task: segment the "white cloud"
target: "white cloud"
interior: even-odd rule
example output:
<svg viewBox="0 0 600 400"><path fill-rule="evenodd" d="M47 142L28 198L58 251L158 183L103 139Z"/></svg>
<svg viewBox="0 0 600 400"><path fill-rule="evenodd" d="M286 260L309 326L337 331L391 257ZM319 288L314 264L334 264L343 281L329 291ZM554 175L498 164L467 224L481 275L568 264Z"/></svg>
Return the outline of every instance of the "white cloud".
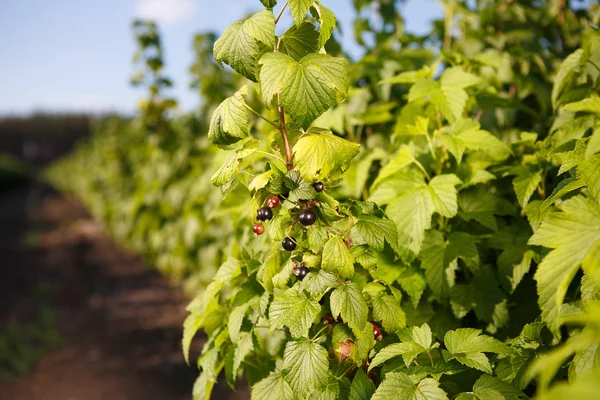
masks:
<svg viewBox="0 0 600 400"><path fill-rule="evenodd" d="M194 15L196 8L191 0L142 0L136 5L135 16L139 18L152 20L162 24L170 24L180 22L189 19Z"/></svg>

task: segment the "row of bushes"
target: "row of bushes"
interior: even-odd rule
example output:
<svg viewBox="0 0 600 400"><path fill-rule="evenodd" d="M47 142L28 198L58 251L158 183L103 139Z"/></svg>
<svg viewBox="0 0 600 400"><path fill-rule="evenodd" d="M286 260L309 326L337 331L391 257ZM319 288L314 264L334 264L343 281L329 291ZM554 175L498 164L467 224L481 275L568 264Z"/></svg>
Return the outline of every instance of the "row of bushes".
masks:
<svg viewBox="0 0 600 400"><path fill-rule="evenodd" d="M198 361L202 372L193 391L196 399L208 398L222 370L231 386L241 374L252 386L253 398L261 399L277 393L277 398L420 399L594 398L599 388L600 212L600 40L598 7L574 8L565 3L485 1L475 3L444 2L445 16L425 38L407 34L393 2L357 1L356 35L368 53L347 67L333 31L335 14L320 3L288 2L295 24L275 40L275 1L264 0L265 9L232 25L214 45L216 61L227 63L246 80L219 69L209 56L215 37L203 36L197 41L199 85L206 101L200 117L164 118L173 102L159 96L164 80L151 62L151 95L135 122L103 121L91 139L48 172L55 184L79 196L119 242L146 257L163 272L184 284L193 299L182 342L186 351L195 332L202 328L209 338ZM314 212L312 218L300 220L301 210ZM272 207L263 213L257 222L257 209ZM568 378L572 385L552 383Z"/></svg>

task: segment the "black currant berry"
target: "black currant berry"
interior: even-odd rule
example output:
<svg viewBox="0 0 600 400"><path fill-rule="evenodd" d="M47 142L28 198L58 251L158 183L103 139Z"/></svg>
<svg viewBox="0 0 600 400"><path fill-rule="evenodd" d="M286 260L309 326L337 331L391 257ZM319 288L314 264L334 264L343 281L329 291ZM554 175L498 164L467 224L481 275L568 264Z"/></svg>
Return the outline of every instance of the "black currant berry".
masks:
<svg viewBox="0 0 600 400"><path fill-rule="evenodd" d="M280 201L279 197L275 196L271 196L273 197L269 197L266 201L267 206L270 208L275 208L279 206L280 205Z"/></svg>
<svg viewBox="0 0 600 400"><path fill-rule="evenodd" d="M322 192L324 189L325 188L323 183L321 182L317 182L313 184L313 186L317 192Z"/></svg>
<svg viewBox="0 0 600 400"><path fill-rule="evenodd" d="M308 274L309 270L308 268L304 266L302 266L295 268L293 271L294 274L298 280L302 281L307 274Z"/></svg>
<svg viewBox="0 0 600 400"><path fill-rule="evenodd" d="M264 226L261 224L255 224L253 227L253 232L257 235L261 235L264 231Z"/></svg>
<svg viewBox="0 0 600 400"><path fill-rule="evenodd" d="M316 219L316 215L313 210L308 209L304 209L306 210L301 211L298 218L300 223L304 225L305 226L309 226L315 223Z"/></svg>
<svg viewBox="0 0 600 400"><path fill-rule="evenodd" d="M263 207L258 210L257 215L257 219L263 221L267 221L272 219L273 217L273 213L270 207Z"/></svg>
<svg viewBox="0 0 600 400"><path fill-rule="evenodd" d="M296 242L295 242L294 238L290 237L285 237L282 241L282 246L285 250L289 251L293 251L297 246Z"/></svg>

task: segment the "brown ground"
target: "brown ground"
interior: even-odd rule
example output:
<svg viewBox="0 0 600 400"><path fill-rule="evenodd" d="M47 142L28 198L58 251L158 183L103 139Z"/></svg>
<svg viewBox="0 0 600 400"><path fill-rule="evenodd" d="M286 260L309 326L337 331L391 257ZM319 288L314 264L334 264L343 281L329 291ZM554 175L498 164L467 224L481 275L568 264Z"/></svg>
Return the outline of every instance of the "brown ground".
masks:
<svg viewBox="0 0 600 400"><path fill-rule="evenodd" d="M33 295L40 286L49 286L50 291L42 301L54 314L64 345L47 353L29 374L0 384L0 399L13 400L170 400L189 399L197 371L185 365L180 348L181 328L187 301L178 288L170 286L166 280L143 264L137 257L123 253L104 233L100 225L89 218L83 208L75 201L62 197L39 185L32 185L0 194L0 328L10 321L32 319L41 300ZM247 391L230 392L221 382L213 394L214 399L248 399ZM196 351L202 346L202 338L193 344Z"/></svg>

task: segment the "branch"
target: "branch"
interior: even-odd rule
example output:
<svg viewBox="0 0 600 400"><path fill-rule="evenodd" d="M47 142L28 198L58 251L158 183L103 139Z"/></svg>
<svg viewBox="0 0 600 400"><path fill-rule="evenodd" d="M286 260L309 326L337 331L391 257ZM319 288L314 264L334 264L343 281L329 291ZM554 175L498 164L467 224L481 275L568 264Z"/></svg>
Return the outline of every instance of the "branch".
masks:
<svg viewBox="0 0 600 400"><path fill-rule="evenodd" d="M293 170L292 155L292 151L290 146L288 137L287 132L285 118L285 109L281 106L280 93L277 93L277 101L279 116L279 126L277 127L280 131L282 136L285 152L286 158L286 166L288 170ZM275 20L275 24L277 24L283 13L288 3L286 2L280 11ZM276 41L274 47L274 51L277 52L278 50L278 41Z"/></svg>
<svg viewBox="0 0 600 400"><path fill-rule="evenodd" d="M287 169L289 170L293 169L292 157L292 153L287 134L285 119L285 113L284 109L280 104L280 93L277 94L278 107L280 119L280 124L278 129L280 130L282 136L285 152L287 164Z"/></svg>

